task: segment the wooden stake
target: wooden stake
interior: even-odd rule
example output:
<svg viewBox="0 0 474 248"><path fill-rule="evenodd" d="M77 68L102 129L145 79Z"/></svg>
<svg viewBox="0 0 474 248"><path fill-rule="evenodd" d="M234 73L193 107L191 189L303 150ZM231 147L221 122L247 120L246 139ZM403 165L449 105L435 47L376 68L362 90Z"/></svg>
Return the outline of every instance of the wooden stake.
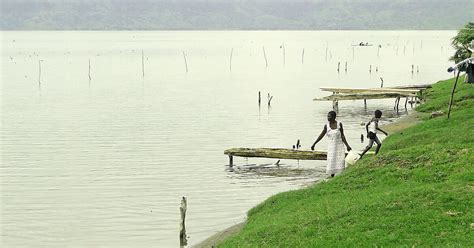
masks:
<svg viewBox="0 0 474 248"><path fill-rule="evenodd" d="M340 62L338 62L337 72L339 73L340 69Z"/></svg>
<svg viewBox="0 0 474 248"><path fill-rule="evenodd" d="M258 103L260 107L261 104L261 93L259 90L258 95Z"/></svg>
<svg viewBox="0 0 474 248"><path fill-rule="evenodd" d="M186 56L184 51L182 52L183 54L185 64L186 72L187 74L188 72L188 68Z"/></svg>
<svg viewBox="0 0 474 248"><path fill-rule="evenodd" d="M268 63L265 50L264 45L263 47L263 52L266 65L266 67L268 67Z"/></svg>
<svg viewBox="0 0 474 248"><path fill-rule="evenodd" d="M450 114L454 98L454 95L456 87L460 73L460 72L459 68L457 74L456 78L455 83L452 90L450 100L448 109L448 113L447 117L448 119L450 118Z"/></svg>
<svg viewBox="0 0 474 248"><path fill-rule="evenodd" d="M232 167L233 167L233 156L231 155L229 155L229 166Z"/></svg>
<svg viewBox="0 0 474 248"><path fill-rule="evenodd" d="M400 95L399 97L398 95L395 101L395 102L394 111L395 109L398 113L399 107Z"/></svg>
<svg viewBox="0 0 474 248"><path fill-rule="evenodd" d="M89 60L89 68L88 73L89 81L91 81L91 68L90 57Z"/></svg>
<svg viewBox="0 0 474 248"><path fill-rule="evenodd" d="M286 57L285 50L285 46L286 45L282 44L283 52L283 64L285 67Z"/></svg>
<svg viewBox="0 0 474 248"><path fill-rule="evenodd" d="M180 225L180 232L179 236L180 240L180 246L182 247L187 246L187 238L186 231L185 222L187 207L187 201L186 197L183 196L181 201L180 208L180 214L181 218Z"/></svg>
<svg viewBox="0 0 474 248"><path fill-rule="evenodd" d="M371 66L370 64L369 69L369 73L371 73L372 64Z"/></svg>
<svg viewBox="0 0 474 248"><path fill-rule="evenodd" d="M345 72L347 72L347 60L345 63Z"/></svg>
<svg viewBox="0 0 474 248"><path fill-rule="evenodd" d="M302 65L304 62L304 54L305 50L303 47L302 54Z"/></svg>

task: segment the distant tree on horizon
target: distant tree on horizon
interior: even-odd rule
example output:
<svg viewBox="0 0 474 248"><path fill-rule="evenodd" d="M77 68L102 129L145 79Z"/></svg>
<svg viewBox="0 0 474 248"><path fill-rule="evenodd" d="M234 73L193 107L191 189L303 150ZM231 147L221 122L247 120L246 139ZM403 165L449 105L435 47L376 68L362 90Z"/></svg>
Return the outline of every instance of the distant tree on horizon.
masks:
<svg viewBox="0 0 474 248"><path fill-rule="evenodd" d="M472 52L468 49L470 44L474 39L474 22L470 22L463 27L465 28L460 29L455 37L452 38L452 47L456 50L454 54L450 59L456 63L460 62L461 61L470 57Z"/></svg>

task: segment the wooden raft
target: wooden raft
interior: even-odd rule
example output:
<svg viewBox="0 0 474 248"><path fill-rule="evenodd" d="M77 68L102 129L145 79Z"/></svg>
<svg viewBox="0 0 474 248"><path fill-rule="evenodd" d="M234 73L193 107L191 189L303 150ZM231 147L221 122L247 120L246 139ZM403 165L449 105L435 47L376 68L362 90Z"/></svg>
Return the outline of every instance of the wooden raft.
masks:
<svg viewBox="0 0 474 248"><path fill-rule="evenodd" d="M404 96L404 95L397 93L377 93L373 94L335 94L328 96L320 98L315 98L312 100L317 101L329 101L348 100L357 100L376 99L395 98L399 97ZM415 96L413 95L408 95L411 96Z"/></svg>
<svg viewBox="0 0 474 248"><path fill-rule="evenodd" d="M349 88L327 87L321 87L320 89L323 91L328 91L334 94L329 96L312 99L315 101L328 101L351 100L357 100L378 99L390 98L413 97L417 97L417 93L421 92L426 89L431 87L431 85L410 85L406 86L387 87L381 88Z"/></svg>
<svg viewBox="0 0 474 248"><path fill-rule="evenodd" d="M351 94L358 93L362 94L365 93L395 93L407 95L411 94L415 94L421 90L417 89L397 88L387 88L389 87L381 88L348 88L328 87L321 87L320 89L323 91L327 91L335 93Z"/></svg>
<svg viewBox="0 0 474 248"><path fill-rule="evenodd" d="M275 148L232 148L224 151L223 153L229 156L229 166L233 166L233 156L246 157L257 157L268 158L285 159L308 160L327 160L327 152L325 151L296 150L291 149Z"/></svg>

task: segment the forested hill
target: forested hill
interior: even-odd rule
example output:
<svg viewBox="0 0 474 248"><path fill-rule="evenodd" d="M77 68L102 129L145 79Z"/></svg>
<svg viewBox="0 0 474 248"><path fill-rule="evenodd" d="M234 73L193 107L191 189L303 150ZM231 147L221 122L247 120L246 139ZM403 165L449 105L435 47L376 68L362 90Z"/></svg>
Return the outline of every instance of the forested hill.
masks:
<svg viewBox="0 0 474 248"><path fill-rule="evenodd" d="M1 0L1 30L224 30L263 30L286 29L291 30L386 29L407 30L430 29L458 29L470 21L474 21L474 0L309 0Z"/></svg>

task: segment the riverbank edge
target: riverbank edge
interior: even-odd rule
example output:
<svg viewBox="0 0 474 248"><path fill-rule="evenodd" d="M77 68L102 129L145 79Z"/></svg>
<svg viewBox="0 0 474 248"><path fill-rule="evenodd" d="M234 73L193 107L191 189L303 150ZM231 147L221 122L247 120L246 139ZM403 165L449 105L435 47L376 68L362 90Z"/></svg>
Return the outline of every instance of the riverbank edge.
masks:
<svg viewBox="0 0 474 248"><path fill-rule="evenodd" d="M194 248L205 248L216 247L220 243L226 240L226 239L239 233L245 225L246 221L242 222L229 227L210 236L196 245L192 246ZM415 125L422 122L422 113L413 110L407 114L395 120L394 122L385 124L386 125L381 126L382 129L390 134L395 133ZM316 184L322 181L319 181L314 183Z"/></svg>

